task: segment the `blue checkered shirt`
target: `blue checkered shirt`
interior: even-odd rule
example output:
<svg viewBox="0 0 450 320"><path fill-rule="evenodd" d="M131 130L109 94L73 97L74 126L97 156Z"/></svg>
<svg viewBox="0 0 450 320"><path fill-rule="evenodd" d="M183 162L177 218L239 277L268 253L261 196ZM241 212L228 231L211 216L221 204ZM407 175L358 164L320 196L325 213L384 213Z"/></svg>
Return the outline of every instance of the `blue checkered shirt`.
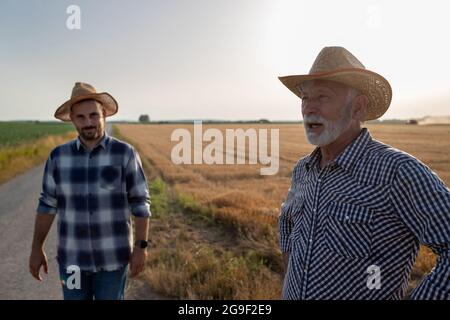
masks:
<svg viewBox="0 0 450 320"><path fill-rule="evenodd" d="M82 144L78 138L55 148L50 154L45 166L42 190L37 210L38 214L58 214L58 240L57 260L63 268L72 265L79 266L81 270L94 272L116 270L128 264L132 246L132 234L130 213L137 217L150 217L150 199L146 180L138 153L132 146L105 134L104 138L90 153Z"/></svg>
<svg viewBox="0 0 450 320"><path fill-rule="evenodd" d="M450 299L450 191L435 173L413 156L373 139L365 127L356 139L333 161L324 168L320 167L320 148L316 148L312 153L299 161L293 171L291 187L286 200L282 205L279 220L280 244L282 252L290 253L282 293L284 299L401 299L405 297L411 270L416 258L420 244L427 246L439 256L435 267L412 293L411 299Z"/></svg>

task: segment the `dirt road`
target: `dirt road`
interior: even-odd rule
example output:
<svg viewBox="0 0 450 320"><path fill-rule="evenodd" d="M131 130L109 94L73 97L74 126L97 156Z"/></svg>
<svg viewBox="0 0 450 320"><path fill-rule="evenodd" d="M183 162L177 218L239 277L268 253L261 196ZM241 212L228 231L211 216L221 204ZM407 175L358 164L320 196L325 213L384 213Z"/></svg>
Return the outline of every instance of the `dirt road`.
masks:
<svg viewBox="0 0 450 320"><path fill-rule="evenodd" d="M0 186L0 300L21 299L39 299L45 300L62 299L62 291L60 286L56 256L56 218L48 237L45 248L49 262L49 275L43 274L44 282L39 282L30 275L28 265L37 204L41 188L43 168L42 164L16 177ZM135 280L129 279L127 286L126 299L165 299L152 292L145 280L139 278ZM112 131L109 125L106 130Z"/></svg>
<svg viewBox="0 0 450 320"><path fill-rule="evenodd" d="M28 261L31 245L37 201L39 196L43 169L42 164L0 186L0 299L62 299L62 294L59 282L56 259L56 224L53 225L46 243L46 251L49 261L49 275L44 275L44 282L38 282L29 274Z"/></svg>

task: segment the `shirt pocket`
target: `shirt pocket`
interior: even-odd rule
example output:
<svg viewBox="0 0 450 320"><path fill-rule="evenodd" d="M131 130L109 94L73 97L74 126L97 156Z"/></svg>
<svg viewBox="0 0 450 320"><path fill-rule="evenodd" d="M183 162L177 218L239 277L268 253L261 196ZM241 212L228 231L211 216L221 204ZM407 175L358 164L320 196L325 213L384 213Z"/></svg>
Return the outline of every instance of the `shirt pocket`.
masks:
<svg viewBox="0 0 450 320"><path fill-rule="evenodd" d="M373 213L370 209L363 207L347 203L343 203L331 202L326 209L325 234L325 243L328 249L344 257L353 259L362 258L366 258L370 256L372 240L373 222L372 224Z"/></svg>
<svg viewBox="0 0 450 320"><path fill-rule="evenodd" d="M99 184L102 189L111 190L115 190L119 188L120 188L122 179L122 167L119 165L109 165L105 166L100 166L99 177Z"/></svg>

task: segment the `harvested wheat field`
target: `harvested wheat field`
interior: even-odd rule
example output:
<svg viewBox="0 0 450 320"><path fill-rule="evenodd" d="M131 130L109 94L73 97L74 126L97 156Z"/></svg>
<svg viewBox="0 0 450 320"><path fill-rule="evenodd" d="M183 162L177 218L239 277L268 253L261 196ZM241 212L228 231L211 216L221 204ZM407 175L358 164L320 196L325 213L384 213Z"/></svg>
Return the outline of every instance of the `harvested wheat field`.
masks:
<svg viewBox="0 0 450 320"><path fill-rule="evenodd" d="M204 164L174 165L171 160L171 151L178 141L171 141L171 135L176 129L184 128L190 131L192 136L192 145L194 145L193 125L157 124L121 124L116 126L120 135L138 148L151 177L160 177L178 196L189 197L200 208L212 208L215 221L233 227L244 238L257 245L264 243L260 250L265 251L266 260L272 260L267 269L275 275L266 279L269 283L263 292L242 294L242 287L238 293L222 296L226 298L252 298L271 299L279 297L281 289L281 268L272 266L279 264L281 260L277 245L277 220L280 206L284 199L289 188L291 172L296 162L314 149L306 140L302 124L263 124L247 125L241 124L203 125L203 132L209 128L216 128L222 131L225 140L225 129L279 129L279 169L276 175L260 175L260 169L269 165L253 164L236 164L210 165ZM367 125L374 138L409 153L418 158L436 172L446 184L450 184L450 126L427 126L388 124L371 124ZM430 251L422 248L413 272L411 288L417 285L417 281L433 266L435 257ZM174 295L190 298L206 297L190 292L185 293L174 293ZM272 250L272 257L266 252ZM204 147L211 142L203 142ZM270 138L267 143L270 147Z"/></svg>

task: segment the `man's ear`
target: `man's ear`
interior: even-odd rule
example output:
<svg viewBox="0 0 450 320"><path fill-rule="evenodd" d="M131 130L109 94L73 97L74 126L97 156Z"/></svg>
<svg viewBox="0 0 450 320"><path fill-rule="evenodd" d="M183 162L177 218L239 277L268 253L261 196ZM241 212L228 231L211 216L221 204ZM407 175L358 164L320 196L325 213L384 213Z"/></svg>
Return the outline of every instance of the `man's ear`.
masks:
<svg viewBox="0 0 450 320"><path fill-rule="evenodd" d="M354 98L354 103L353 116L352 114L353 119L358 120L356 121L362 122L365 120L367 113L367 109L369 102L368 97L365 95L359 95Z"/></svg>
<svg viewBox="0 0 450 320"><path fill-rule="evenodd" d="M73 104L70 108L69 115L70 120L73 122L74 118L73 109L78 103Z"/></svg>

